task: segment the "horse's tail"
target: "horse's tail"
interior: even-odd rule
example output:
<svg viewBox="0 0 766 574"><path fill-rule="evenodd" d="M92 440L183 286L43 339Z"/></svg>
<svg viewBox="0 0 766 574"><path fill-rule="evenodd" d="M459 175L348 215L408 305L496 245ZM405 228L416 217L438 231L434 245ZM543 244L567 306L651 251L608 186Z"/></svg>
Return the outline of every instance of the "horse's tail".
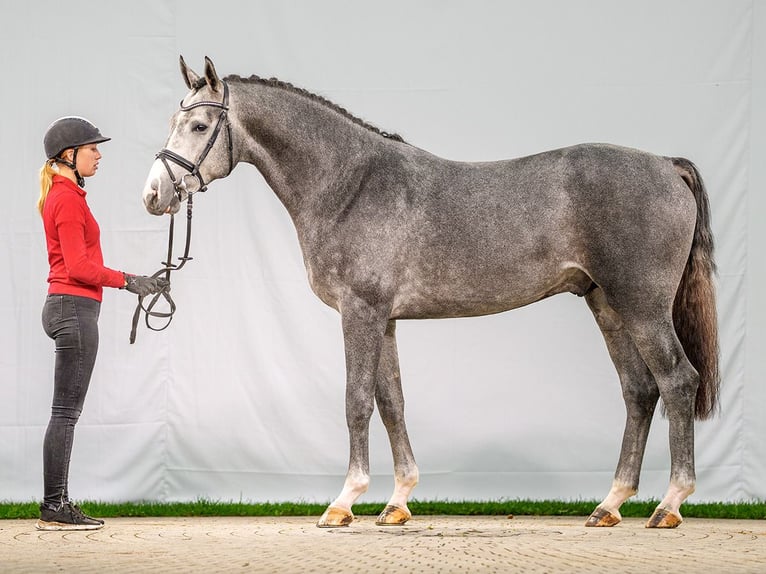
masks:
<svg viewBox="0 0 766 574"><path fill-rule="evenodd" d="M715 290L713 279L716 269L713 257L713 244L708 197L700 173L692 162L683 158L669 158L691 191L696 201L697 209L696 223L690 253L674 300L673 317L676 332L688 359L699 374L700 382L696 395L695 418L702 420L709 418L716 410L720 385L718 329Z"/></svg>

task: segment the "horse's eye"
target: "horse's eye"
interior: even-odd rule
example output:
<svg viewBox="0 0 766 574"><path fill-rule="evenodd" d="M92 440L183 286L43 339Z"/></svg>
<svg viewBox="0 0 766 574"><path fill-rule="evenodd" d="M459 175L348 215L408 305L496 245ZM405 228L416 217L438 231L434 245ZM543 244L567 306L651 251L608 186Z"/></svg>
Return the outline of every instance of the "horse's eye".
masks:
<svg viewBox="0 0 766 574"><path fill-rule="evenodd" d="M193 129L193 131L201 133L202 132L206 131L207 127L206 125L202 124L196 124Z"/></svg>

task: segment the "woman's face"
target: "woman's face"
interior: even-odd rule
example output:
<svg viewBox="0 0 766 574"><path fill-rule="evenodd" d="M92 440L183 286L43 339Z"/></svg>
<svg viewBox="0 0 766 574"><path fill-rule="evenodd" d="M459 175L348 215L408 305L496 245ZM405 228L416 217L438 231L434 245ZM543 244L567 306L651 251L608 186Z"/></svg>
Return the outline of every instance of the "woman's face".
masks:
<svg viewBox="0 0 766 574"><path fill-rule="evenodd" d="M98 168L98 163L101 157L97 144L86 144L78 148L76 160L76 169L83 178L93 176L96 172ZM62 154L70 163L74 155L74 149L69 149Z"/></svg>
<svg viewBox="0 0 766 574"><path fill-rule="evenodd" d="M82 146L78 149L76 165L78 171L82 177L89 177L94 175L98 168L98 163L101 157L102 157L98 149L97 144L87 144Z"/></svg>

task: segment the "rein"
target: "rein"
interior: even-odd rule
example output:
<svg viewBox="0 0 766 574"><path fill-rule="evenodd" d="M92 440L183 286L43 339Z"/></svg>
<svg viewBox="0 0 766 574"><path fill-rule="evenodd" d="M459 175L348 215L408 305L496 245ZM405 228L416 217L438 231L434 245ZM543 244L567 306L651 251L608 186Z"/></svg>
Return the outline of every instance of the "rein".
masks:
<svg viewBox="0 0 766 574"><path fill-rule="evenodd" d="M167 328L170 324L177 307L170 294L170 286L166 290L153 294L148 305L144 306L144 296L138 296L138 303L133 316L130 337L130 344L135 343L141 311L145 312L145 323L148 329L155 331L161 331ZM166 279L170 284L170 272L182 269L186 262L192 259L189 255L191 239L191 229L193 202L191 193L187 200L187 222L185 247L183 256L179 257L180 264L171 264L173 251L174 233L174 215L171 215L169 230L167 260L161 263L164 267L150 276L156 278L164 274ZM169 304L169 311L155 311L154 307L159 301L161 297ZM150 322L150 317L168 319L162 327L154 327Z"/></svg>
<svg viewBox="0 0 766 574"><path fill-rule="evenodd" d="M169 175L179 200L182 200L183 192L187 192L187 221L184 254L179 258L180 264L172 264L174 236L174 214L170 218L167 258L162 264L162 268L150 276L156 278L164 275L168 283L168 288L152 295L149 304L144 306L144 296L138 296L138 303L133 316L130 337L130 344L135 343L141 312L145 312L145 324L151 331L162 331L170 325L177 307L170 294L170 275L172 271L179 271L193 257L189 256L191 240L193 200L193 194L206 191L207 185L200 173L200 167L215 143L222 127L226 125L228 144L229 174L233 169L233 144L230 124L227 120L229 94L227 82L223 82L224 90L222 102L202 101L185 106L181 100L180 111L187 111L202 106L215 107L221 109L216 125L202 152L194 163L167 148L160 149L155 158L161 160ZM189 176L196 177L200 186L196 191L188 191L184 178ZM177 180L168 162L174 163L188 171ZM154 307L159 301L162 297L169 306L169 311L155 311ZM162 327L154 327L150 322L150 317L168 319Z"/></svg>

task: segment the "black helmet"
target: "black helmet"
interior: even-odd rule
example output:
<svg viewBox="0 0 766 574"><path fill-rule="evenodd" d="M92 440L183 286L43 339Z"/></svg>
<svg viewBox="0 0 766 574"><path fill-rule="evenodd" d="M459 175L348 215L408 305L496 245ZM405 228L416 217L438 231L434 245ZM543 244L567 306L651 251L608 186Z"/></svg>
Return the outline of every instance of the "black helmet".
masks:
<svg viewBox="0 0 766 574"><path fill-rule="evenodd" d="M52 159L58 157L60 153L66 149L79 147L83 145L99 143L108 141L112 138L104 137L94 125L82 117L68 116L54 121L48 128L44 137L44 147L47 158Z"/></svg>

